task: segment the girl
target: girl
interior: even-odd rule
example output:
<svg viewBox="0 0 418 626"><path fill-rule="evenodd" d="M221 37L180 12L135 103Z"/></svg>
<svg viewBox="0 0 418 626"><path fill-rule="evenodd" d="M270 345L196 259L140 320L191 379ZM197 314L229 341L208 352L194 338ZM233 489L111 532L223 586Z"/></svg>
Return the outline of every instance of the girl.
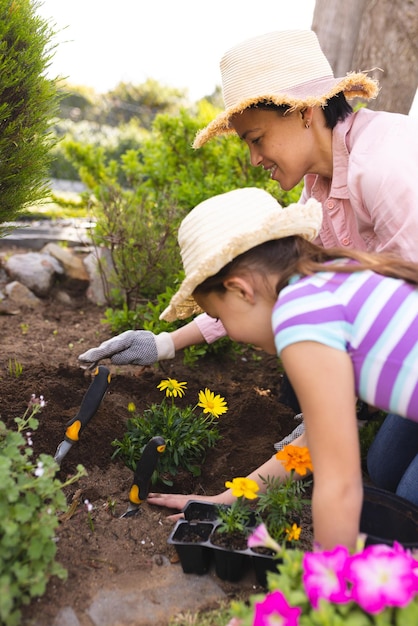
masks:
<svg viewBox="0 0 418 626"><path fill-rule="evenodd" d="M418 265L383 255L336 248L327 250L311 243L319 231L322 221L322 206L314 199L282 209L271 195L260 189L246 188L232 191L202 202L187 215L180 226L179 241L186 278L160 318L169 321L188 317L200 309L221 321L229 336L239 342L254 344L269 353L277 353L294 388L303 411L307 438L314 469L312 508L315 541L326 550L341 544L353 549L359 532L359 520L362 503L362 483L356 411L357 397L385 411L392 411L418 423ZM270 476L278 474L280 464L276 460L276 467L270 466Z"/></svg>

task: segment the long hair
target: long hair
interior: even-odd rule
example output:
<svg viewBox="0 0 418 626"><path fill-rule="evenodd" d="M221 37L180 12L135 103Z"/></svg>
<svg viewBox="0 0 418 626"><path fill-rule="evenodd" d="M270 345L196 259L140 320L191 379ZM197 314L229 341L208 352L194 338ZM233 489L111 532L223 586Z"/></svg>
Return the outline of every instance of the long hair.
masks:
<svg viewBox="0 0 418 626"><path fill-rule="evenodd" d="M224 281L230 276L253 271L265 276L274 273L280 276L275 290L277 295L288 283L290 277L294 275L307 276L320 272L352 273L367 270L386 276L405 280L411 284L418 285L418 264L405 261L395 256L381 253L372 253L337 248L325 249L305 240L297 235L286 238L268 241L257 246L238 256L225 266L215 275L208 278L196 288L194 294L205 294L212 291L225 292ZM350 259L354 263L347 263L345 259Z"/></svg>

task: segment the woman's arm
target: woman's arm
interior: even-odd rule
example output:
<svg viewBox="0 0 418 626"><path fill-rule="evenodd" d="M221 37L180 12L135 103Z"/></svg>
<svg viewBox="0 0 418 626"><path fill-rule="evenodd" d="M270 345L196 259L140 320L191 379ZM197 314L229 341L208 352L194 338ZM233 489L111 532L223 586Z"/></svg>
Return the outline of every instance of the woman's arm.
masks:
<svg viewBox="0 0 418 626"><path fill-rule="evenodd" d="M290 345L281 352L282 362L300 402L304 417L307 439L312 460L315 480L312 501L312 511L314 530L314 539L323 549L329 549L341 544L354 549L359 530L359 522L363 496L358 430L356 419L356 403L353 368L351 360L347 353L313 341L305 341Z"/></svg>

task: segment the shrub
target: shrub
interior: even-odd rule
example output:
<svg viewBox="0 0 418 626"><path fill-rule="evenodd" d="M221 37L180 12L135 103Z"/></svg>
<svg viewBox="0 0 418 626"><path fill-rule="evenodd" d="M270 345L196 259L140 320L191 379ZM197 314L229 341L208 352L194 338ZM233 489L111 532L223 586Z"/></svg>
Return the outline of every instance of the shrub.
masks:
<svg viewBox="0 0 418 626"><path fill-rule="evenodd" d="M276 182L269 179L268 172L250 165L246 148L237 137L214 140L200 150L194 151L191 146L195 134L216 110L208 102L200 104L196 115L185 109L177 115L160 114L155 119L150 132L144 135L136 149L130 149L112 160L102 147L70 141L66 145L67 156L78 169L82 180L93 194L91 205L97 219L95 242L97 246L104 246L110 250L113 268L103 267L103 275L108 283L115 285L120 295L118 299L108 287L107 292L108 304L119 309L122 301L130 311L146 300L154 300L181 271L181 262L177 242L177 232L180 221L197 204L210 196L225 192L239 186L258 186L268 189L284 205L298 197L299 192L282 192Z"/></svg>
<svg viewBox="0 0 418 626"><path fill-rule="evenodd" d="M42 454L33 461L31 431L37 430L38 422L35 416L41 409L43 400L32 397L28 409L22 418L16 418L17 431L10 430L0 420L0 623L6 626L15 626L20 624L20 606L29 603L31 599L44 594L48 580L54 575L65 579L66 571L55 559L56 552L55 531L59 523L57 513L66 507L66 500L62 488L77 480L85 472L81 466L77 467L78 473L63 483L54 477L58 466L50 455Z"/></svg>
<svg viewBox="0 0 418 626"><path fill-rule="evenodd" d="M0 185L1 192L0 223L11 221L21 210L46 196L47 190L45 182L48 178L50 151L54 141L50 132L50 125L58 107L58 97L55 82L46 78L45 73L51 58L53 49L51 42L54 33L46 22L36 14L38 4L29 0L0 0L0 62L1 68L0 91Z"/></svg>

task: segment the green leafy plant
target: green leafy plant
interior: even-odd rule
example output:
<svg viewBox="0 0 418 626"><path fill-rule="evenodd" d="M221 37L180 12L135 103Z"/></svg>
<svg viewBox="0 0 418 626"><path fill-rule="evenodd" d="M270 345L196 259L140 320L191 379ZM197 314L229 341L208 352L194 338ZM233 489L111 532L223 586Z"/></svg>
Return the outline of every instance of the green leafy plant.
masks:
<svg viewBox="0 0 418 626"><path fill-rule="evenodd" d="M87 194L96 220L94 236L95 244L106 247L112 260L111 264L100 261L108 304L113 308L119 307L119 297L131 311L146 300L154 300L181 270L181 262L177 242L178 225L191 208L208 197L242 185L259 186L267 189L284 205L292 203L291 192L283 192L263 169L251 167L245 145L236 137L232 137L226 142L213 142L194 152L191 146L196 133L216 111L208 102L198 105L191 111L182 108L176 115L160 114L156 116L149 131L139 137L136 147L130 147L113 158L99 145L88 144L73 140L65 143L67 156L78 170L82 180L89 190ZM115 286L119 292L117 305L112 299L114 295L109 285Z"/></svg>
<svg viewBox="0 0 418 626"><path fill-rule="evenodd" d="M218 533L230 535L236 533L241 533L248 529L251 516L253 512L250 506L250 502L257 498L257 494L259 487L255 480L242 477L238 477L230 481L225 481L225 486L231 489L233 495L237 499L229 506L217 505L216 509L221 522L217 529Z"/></svg>
<svg viewBox="0 0 418 626"><path fill-rule="evenodd" d="M167 485L173 484L171 478L175 476L180 468L188 471L194 476L198 476L207 450L215 445L220 436L217 426L218 417L227 411L226 401L220 395L216 395L207 388L199 392L197 405L188 405L182 408L175 404L175 398L184 396L187 384L170 378L159 383L158 388L166 394L162 402L153 404L141 414L128 418L127 431L121 440L115 440L111 443L116 449L111 458L120 457L128 467L134 470L148 441L155 436L162 436L166 443L165 453L160 460L158 472L154 471L151 482L155 483L159 479ZM130 402L129 410L134 414L136 407Z"/></svg>
<svg viewBox="0 0 418 626"><path fill-rule="evenodd" d="M55 531L59 523L57 514L66 508L66 499L62 489L78 480L85 472L81 466L77 466L77 473L62 483L55 477L58 466L50 455L42 454L36 459L32 459L33 432L38 428L39 422L36 416L45 405L44 398L33 395L23 416L15 419L17 430L11 430L0 420L0 623L6 626L17 626L20 622L20 606L29 603L31 599L44 594L48 580L53 576L65 579L66 571L55 559L56 552Z"/></svg>
<svg viewBox="0 0 418 626"><path fill-rule="evenodd" d="M54 34L48 23L37 14L38 2L30 0L20 0L15 2L5 1L0 2L0 49L1 71L0 94L0 180L2 201L0 207L0 224L11 221L26 207L33 204L46 197L49 163L51 159L51 148L55 142L50 131L53 119L58 107L58 94L56 82L45 77L51 60L54 47L52 41ZM0 234L4 234L6 227L0 227Z"/></svg>
<svg viewBox="0 0 418 626"><path fill-rule="evenodd" d="M311 481L305 481L295 480L295 471L301 476L305 475L308 469L313 470L309 454L308 448L296 446L289 444L281 451L276 454L276 458L284 464L285 468L289 473L285 481L275 478L262 478L266 490L261 493L257 503L256 510L265 524L271 536L278 542L285 540L287 541L298 540L300 535L300 529L298 525L300 515L304 506L309 503L309 499L302 498Z"/></svg>

